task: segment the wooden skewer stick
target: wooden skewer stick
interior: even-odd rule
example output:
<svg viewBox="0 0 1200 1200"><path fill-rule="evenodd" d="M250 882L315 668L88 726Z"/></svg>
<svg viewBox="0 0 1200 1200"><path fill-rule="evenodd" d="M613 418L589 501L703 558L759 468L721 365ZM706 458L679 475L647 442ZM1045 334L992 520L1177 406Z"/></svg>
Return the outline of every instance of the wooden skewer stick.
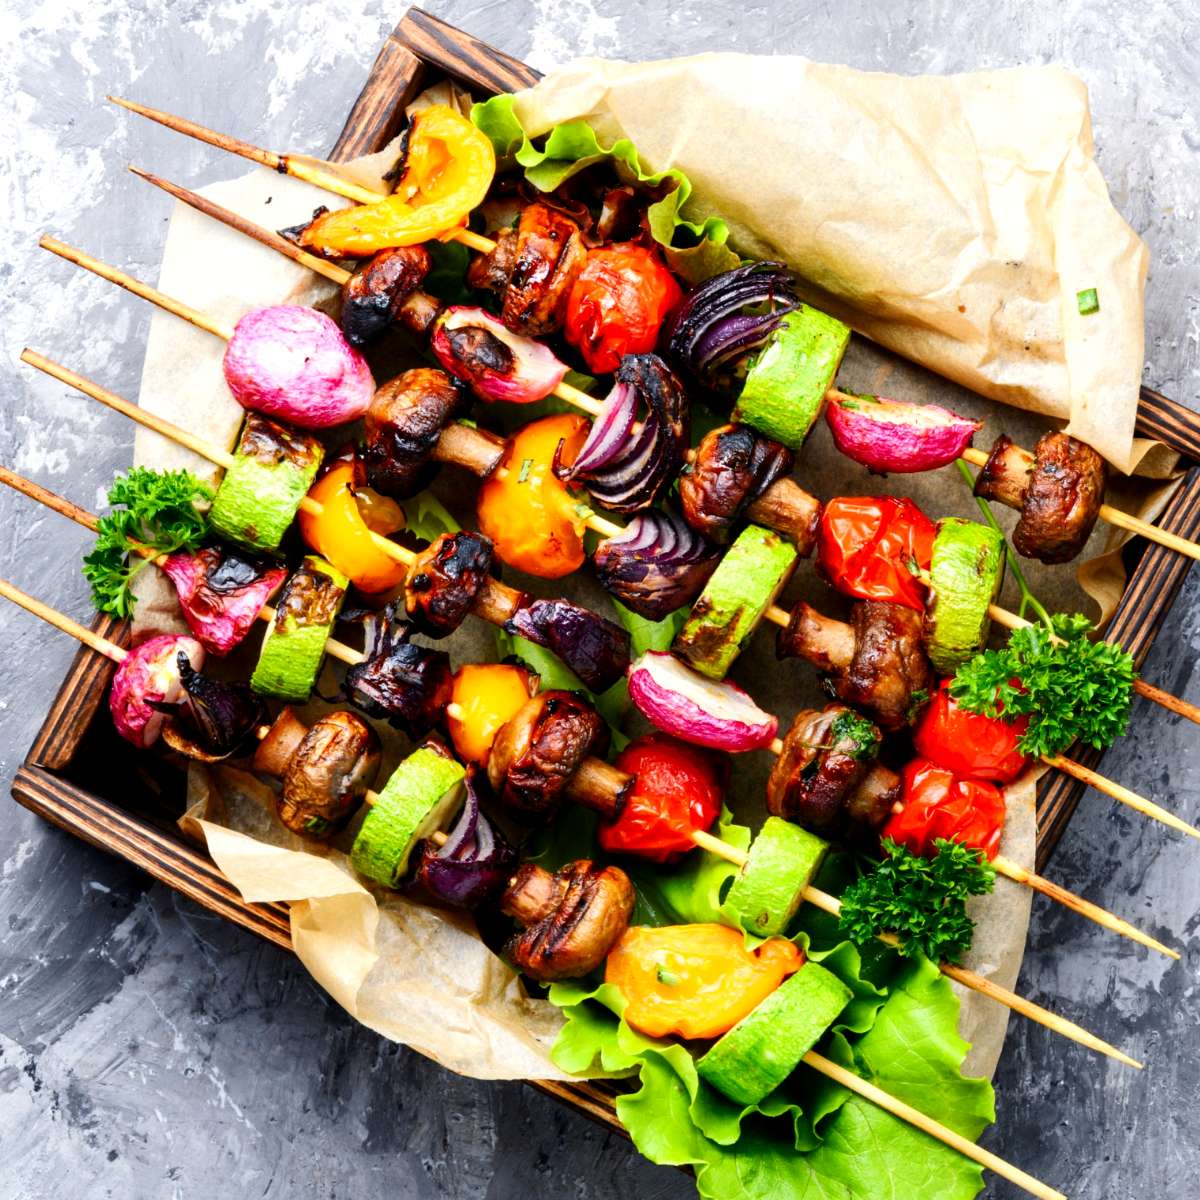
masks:
<svg viewBox="0 0 1200 1200"><path fill-rule="evenodd" d="M1147 816L1188 835L1200 839L1200 830L1184 821L1174 814L1140 795L1073 761L1059 756L1042 756L1041 761L1045 764L1086 782L1099 791ZM764 614L766 619L782 627L786 627L790 620L789 614L777 605L771 605ZM1003 614L1011 620L1022 621L1014 615L992 606L995 611Z"/></svg>
<svg viewBox="0 0 1200 1200"><path fill-rule="evenodd" d="M383 198L380 194L368 193L341 178L208 129L182 118L109 96L110 100L128 109L207 143L304 179L324 189L351 199L357 199L356 192L372 195L371 203ZM330 278L335 278L327 269L313 265L318 259L279 237L181 187L132 166L134 172L187 203ZM1200 545L1103 503L1098 514L1108 523L1144 537L1200 561ZM555 392L559 397L594 416L601 412L602 402L564 383ZM472 248L486 253L495 249L496 243L486 237L463 230L453 236ZM961 456L963 460L982 467L989 457L986 452L969 447ZM826 401L854 400L853 395L832 387L826 393ZM350 273L346 272L344 277L335 281L343 284Z"/></svg>
<svg viewBox="0 0 1200 1200"><path fill-rule="evenodd" d="M1200 545L1171 532L1163 529L1105 503L1099 507L1099 517L1109 524L1141 536L1194 559L1200 560ZM981 468L987 463L989 456L987 452L969 447L959 456L963 460Z"/></svg>
<svg viewBox="0 0 1200 1200"><path fill-rule="evenodd" d="M180 301L75 247L70 246L46 234L39 241L41 247L117 285L198 327L227 341L233 336L233 328L215 318ZM371 539L379 550L405 565L411 567L414 557L411 551L371 530ZM623 532L623 527L602 517L590 509L583 514L585 524L605 537L613 537ZM301 503L301 508L312 513L320 512L321 505L307 499ZM190 444L189 448L218 463L207 450ZM233 457L228 456L218 464L227 468ZM136 420L142 419L123 409L118 409ZM507 473L502 469L495 474L502 479ZM579 391L562 384L571 392Z"/></svg>
<svg viewBox="0 0 1200 1200"><path fill-rule="evenodd" d="M1135 678L1132 686L1134 691L1145 698L1195 723L1200 724L1200 707L1176 697L1148 683L1140 678ZM1027 627L1032 624L1029 620L992 604L989 608L989 616L1002 626L1013 630Z"/></svg>
<svg viewBox="0 0 1200 1200"><path fill-rule="evenodd" d="M119 664L128 656L126 650L26 593L7 581L0 578L0 595L106 657Z"/></svg>
<svg viewBox="0 0 1200 1200"><path fill-rule="evenodd" d="M0 464L0 482L70 519L93 532L97 532L99 520L96 515ZM365 662L364 654L333 638L326 641L325 652L350 666ZM131 543L131 549L157 564L163 556L135 543ZM258 614L258 619L268 622L274 620L275 610L271 605L265 605Z"/></svg>
<svg viewBox="0 0 1200 1200"><path fill-rule="evenodd" d="M181 117L111 95L106 99L128 110L193 138L309 183L360 204L376 204L388 198L388 193L361 186L312 162L267 150L227 135L221 134ZM463 229L455 232L452 237L471 248L487 252L495 248L495 243L490 239Z"/></svg>

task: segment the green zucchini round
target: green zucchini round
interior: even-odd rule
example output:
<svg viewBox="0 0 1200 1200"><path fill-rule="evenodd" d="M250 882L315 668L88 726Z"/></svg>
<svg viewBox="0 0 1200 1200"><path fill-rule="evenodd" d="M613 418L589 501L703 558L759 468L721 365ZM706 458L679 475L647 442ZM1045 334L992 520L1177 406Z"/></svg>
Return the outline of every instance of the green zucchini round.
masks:
<svg viewBox="0 0 1200 1200"><path fill-rule="evenodd" d="M324 455L323 446L315 437L287 428L252 412L245 420L233 460L222 479L209 512L210 525L223 538L255 550L276 551L300 504L314 481Z"/></svg>
<svg viewBox="0 0 1200 1200"><path fill-rule="evenodd" d="M942 674L950 674L985 647L990 627L989 608L998 594L1003 581L1005 565L1005 543L1002 535L991 527L959 518L945 518L940 521L933 545L930 571L930 594L926 610L925 629L927 652L935 668Z"/></svg>
<svg viewBox="0 0 1200 1200"><path fill-rule="evenodd" d="M703 675L719 680L725 676L742 647L789 578L797 558L796 546L774 531L751 525L745 528L726 553L694 605L689 616L673 642L671 649Z"/></svg>
<svg viewBox="0 0 1200 1200"><path fill-rule="evenodd" d="M465 769L461 764L431 746L422 746L399 765L368 811L352 846L351 863L359 873L389 888L397 887L408 871L410 858L418 843L449 822L463 803L465 796Z"/></svg>
<svg viewBox="0 0 1200 1200"><path fill-rule="evenodd" d="M731 419L741 422L794 449L799 449L822 410L826 393L832 387L850 337L849 326L805 304L785 315L749 370Z"/></svg>
<svg viewBox="0 0 1200 1200"><path fill-rule="evenodd" d="M736 1102L746 1105L756 1105L783 1082L839 1016L853 994L840 979L818 964L808 961L713 1045L696 1063L700 1077Z"/></svg>
<svg viewBox="0 0 1200 1200"><path fill-rule="evenodd" d="M307 700L321 669L327 642L344 600L348 579L334 566L318 556L310 555L287 581L277 603L275 616L268 628L250 684L254 692L296 702Z"/></svg>
<svg viewBox="0 0 1200 1200"><path fill-rule="evenodd" d="M734 879L721 910L749 933L763 937L781 934L790 923L828 849L828 843L814 834L780 817L770 816L749 848L748 860Z"/></svg>

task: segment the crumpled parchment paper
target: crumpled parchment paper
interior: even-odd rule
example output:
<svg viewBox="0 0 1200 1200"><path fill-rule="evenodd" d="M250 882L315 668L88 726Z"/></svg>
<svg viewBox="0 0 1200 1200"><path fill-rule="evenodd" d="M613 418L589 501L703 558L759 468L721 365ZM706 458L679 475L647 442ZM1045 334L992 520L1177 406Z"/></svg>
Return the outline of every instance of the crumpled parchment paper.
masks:
<svg viewBox="0 0 1200 1200"><path fill-rule="evenodd" d="M1141 291L1146 252L1111 209L1092 159L1083 88L1059 70L1004 72L947 80L905 80L788 60L712 55L670 64L581 63L556 74L518 101L532 128L578 116L635 139L648 165L683 167L696 184L696 211L716 210L732 222L734 247L745 254L783 257L821 288L813 297L874 339L853 342L840 378L844 386L944 404L985 419L982 446L1003 429L1028 446L1046 426L1034 413L1058 415L1120 465L1142 458L1145 447L1130 443L1141 357ZM526 996L516 975L480 943L467 920L370 887L354 877L345 855L354 825L329 848L300 842L274 819L271 788L228 766L193 770L185 832L205 840L214 860L248 900L288 902L296 951L317 980L355 1019L459 1072L483 1078L561 1078L547 1057L562 1018L549 1004ZM257 304L331 302L330 284L180 204L172 216L160 281L162 289L231 320ZM243 415L222 384L220 341L161 312L152 323L141 396L143 405L228 448ZM822 423L805 448L799 477L816 495L907 493L933 515L979 515L953 471L878 480L837 454ZM1014 986L1023 953L1032 893L1000 878L995 895L972 902L978 935L967 965L1008 988ZM277 229L303 220L330 196L274 172L259 170L204 191L261 224ZM771 636L759 633L732 673L782 720L825 701L804 664L775 664ZM1008 1010L959 988L971 1072L991 1074L1003 1043ZM1033 779L1009 788L1004 854L1031 867L1035 841ZM1080 571L1084 584L1106 612L1121 592L1114 533L1099 529L1086 553L1109 552ZM140 577L139 632L181 626L168 585L147 571ZM731 800L739 818L758 824L769 755L744 757ZM1025 564L1032 585L1051 608L1078 609L1084 600L1069 572ZM153 434L138 432L137 462L213 469ZM803 563L781 603L803 597L836 614L846 606ZM489 637L481 622L469 622L446 643L457 663L487 656ZM512 582L544 595L556 590L604 610L604 595L585 577L552 586L517 576ZM1123 506L1150 516L1166 501L1163 484L1127 486ZM1088 328L1072 319L1075 289L1098 287L1103 320ZM469 524L473 490L451 476L441 497ZM387 152L351 167L358 180L377 178L392 161ZM385 775L410 746L385 728ZM1142 462L1160 482L1169 473L1170 457L1151 455ZM1001 407L964 389L963 383L1027 411ZM320 691L329 695L337 680L328 666ZM1080 249L1089 235L1099 240L1096 255ZM303 711L310 718L328 707L317 700Z"/></svg>

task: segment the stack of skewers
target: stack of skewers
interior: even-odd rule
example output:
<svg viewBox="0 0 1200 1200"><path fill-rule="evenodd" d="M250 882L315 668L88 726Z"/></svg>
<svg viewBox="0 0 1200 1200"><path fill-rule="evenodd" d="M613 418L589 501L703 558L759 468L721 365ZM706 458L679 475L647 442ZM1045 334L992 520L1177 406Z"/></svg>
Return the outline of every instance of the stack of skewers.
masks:
<svg viewBox="0 0 1200 1200"><path fill-rule="evenodd" d="M492 143L457 111L434 105L413 118L393 194L377 194L302 160L272 154L151 109L126 108L304 179L355 202L281 234L262 228L183 187L138 171L177 198L340 285L340 321L299 305L253 309L232 326L48 236L43 246L225 340L224 377L247 417L232 453L153 415L32 349L22 360L224 469L214 495L183 473L134 472L112 496L128 519L100 518L4 469L3 481L100 535L87 569L99 601L128 616L128 574L151 562L173 582L192 636L158 635L127 652L0 580L0 592L118 663L109 704L122 737L206 762L239 756L279 783L278 819L301 838L329 840L365 808L350 854L354 869L380 887L414 889L437 904L500 910L516 927L504 950L519 971L540 984L603 973L625 998L624 1021L645 1035L696 1040L699 1078L735 1103L757 1106L803 1063L1042 1197L1059 1194L814 1050L851 999L843 983L786 937L803 902L842 918L855 936L957 960L966 943L932 936L927 912L910 927L880 927L862 895L840 901L814 882L835 841L895 862L961 854L966 873L984 865L1161 954L1179 955L1150 935L1000 855L1005 785L1040 761L1171 827L1200 838L1185 820L1062 754L1075 738L1119 733L1134 690L1198 723L1200 712L1136 678L1118 650L1095 657L1110 708L1100 734L1094 714L1049 713L1023 662L1090 661L1079 623L1052 619L1029 592L986 501L1018 508L1017 552L1054 564L1075 558L1100 518L1199 558L1200 548L1104 504L1105 465L1092 449L1061 433L1046 434L1031 455L1002 436L987 455L970 447L979 425L947 411L839 391L834 382L850 330L802 302L780 263L748 263L689 288L671 272L644 225L646 198L627 185L532 198L497 173ZM929 471L959 460L982 468L974 486L988 523L928 518L908 499L810 496L791 475L798 450L823 412L843 453L876 471ZM636 894L621 858L665 863L694 852L731 863L722 925L631 926ZM777 654L815 667L832 702L797 715L788 730L725 676L763 621L777 626ZM470 613L557 656L583 687L541 689L533 671L510 663L452 665L448 653L411 640L450 636ZM448 530L421 548L403 541L403 509L444 465L478 478L478 531ZM589 567L615 602L667 632L660 648L634 653L624 627L562 597L537 598L494 577L500 563L549 581ZM769 751L768 819L747 849L724 837L719 821L730 756ZM598 815L597 856L550 869L519 857L520 833L550 824L571 803ZM1141 1065L1098 1037L948 960L942 973L1090 1048L1132 1066ZM459 240L476 253L465 278L482 305L447 305L422 289L436 241ZM801 600L789 612L775 604L801 558L815 554L823 577L854 601L848 624ZM611 734L594 698L621 683L655 731L609 757ZM360 348L397 333L434 361L377 386ZM552 396L569 408L500 437L470 419L469 406L534 404ZM306 725L291 708L311 695L327 655L347 665L343 691L351 706ZM205 675L205 655L228 655L261 619L268 628L248 684ZM419 745L378 790L379 740L370 720L386 720ZM716 969L703 1020L681 1019L671 996ZM693 406L734 395L730 419L692 443ZM351 593L365 605L362 650L334 636ZM613 383L606 398L570 384L562 352ZM329 456L322 434L362 420L363 442ZM996 606L1007 563L1021 583L1021 613ZM283 555L294 522L309 552L290 574ZM1008 651L986 650L993 620L1017 632ZM159 538L164 512L172 515L173 542Z"/></svg>

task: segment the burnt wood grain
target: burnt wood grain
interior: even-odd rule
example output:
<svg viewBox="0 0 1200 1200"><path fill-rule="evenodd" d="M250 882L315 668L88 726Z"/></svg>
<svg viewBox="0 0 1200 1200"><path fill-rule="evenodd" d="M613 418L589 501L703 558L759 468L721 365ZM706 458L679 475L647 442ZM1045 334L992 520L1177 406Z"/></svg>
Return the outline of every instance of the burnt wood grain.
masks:
<svg viewBox="0 0 1200 1200"><path fill-rule="evenodd" d="M101 707L114 667L107 658L81 647L12 786L17 801L59 827L130 862L197 903L284 948L292 949L287 906L246 903L203 850L185 841L173 822L178 813L149 811L156 792L152 788L147 803L139 804L120 773L100 768L124 749ZM420 9L411 9L384 43L329 157L336 161L380 150L403 128L406 106L422 88L447 74L479 96L528 87L541 78L535 70ZM1125 646L1141 664L1176 596L1192 560L1151 544L1138 559L1107 636ZM1143 388L1137 422L1138 435L1158 439L1187 457L1200 461L1200 415L1148 388ZM1042 781L1038 804L1038 866L1045 864L1085 790L1077 781L1050 772ZM624 1086L618 1081L579 1082L532 1081L530 1085L623 1134L613 1102ZM1159 521L1163 527L1193 538L1200 534L1200 468L1191 469ZM99 616L92 628L120 644L128 644L127 625ZM1086 765L1096 766L1102 755L1076 747L1071 754ZM145 771L162 770L151 756Z"/></svg>

